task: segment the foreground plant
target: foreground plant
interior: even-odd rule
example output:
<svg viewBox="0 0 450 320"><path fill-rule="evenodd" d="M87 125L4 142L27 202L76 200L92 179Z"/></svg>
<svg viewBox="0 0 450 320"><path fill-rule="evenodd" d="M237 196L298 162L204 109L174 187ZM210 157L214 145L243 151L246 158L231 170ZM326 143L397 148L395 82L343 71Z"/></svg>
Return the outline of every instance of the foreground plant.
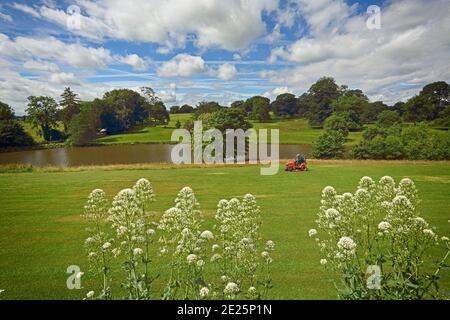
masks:
<svg viewBox="0 0 450 320"><path fill-rule="evenodd" d="M177 195L174 206L163 213L159 221L155 221L155 214L148 211L155 197L150 181L141 178L132 189L124 189L115 196L110 206L107 201L105 193L97 188L91 193L86 204L84 217L93 224L86 245L91 269L102 276L103 287L97 296L93 290L87 293L86 299L112 299L112 286L111 267L113 260L120 262L126 274L126 280L120 285L127 291L126 299L151 299L150 292L158 292L150 286L155 278L150 271L151 254L154 259L167 260L170 273L166 280L161 276L165 284L164 291L156 297L166 299L200 299L223 298L231 299L242 297L253 299L265 298L271 286L270 266L273 261L270 252L274 250L274 241L268 241L265 246L260 248L260 239L261 213L254 197L248 194L241 201L237 199L219 201L216 219L217 238L210 230L201 229L203 221L198 202L192 189L185 186ZM157 236L159 246L159 255L152 245Z"/></svg>
<svg viewBox="0 0 450 320"><path fill-rule="evenodd" d="M267 297L268 290L271 288L271 283L270 266L273 261L270 252L274 250L274 242L269 240L263 249L259 249L259 243L261 239L260 230L262 224L261 217L261 212L254 196L248 193L241 202L235 198L228 201L223 199L219 202L216 216L218 236L218 244L213 245L212 249L213 253L211 261L217 263L221 276L221 280L224 285L222 292L224 297L231 299L238 297L238 293L242 293L251 299L259 299Z"/></svg>
<svg viewBox="0 0 450 320"><path fill-rule="evenodd" d="M340 297L344 299L413 299L436 298L440 296L438 284L440 270L446 266L446 261L450 253L450 243L447 237L438 237L434 230L418 211L419 197L414 182L406 177L397 186L391 177L385 176L377 184L369 177L362 178L355 193L337 194L334 188L329 186L323 189L320 209L316 220L319 231L315 229L309 230L309 236L315 238L323 255L320 263L328 269L338 273L341 278L341 285L336 285ZM429 257L430 250L444 249L445 253L441 261L437 263L433 272L428 272L433 264Z"/></svg>

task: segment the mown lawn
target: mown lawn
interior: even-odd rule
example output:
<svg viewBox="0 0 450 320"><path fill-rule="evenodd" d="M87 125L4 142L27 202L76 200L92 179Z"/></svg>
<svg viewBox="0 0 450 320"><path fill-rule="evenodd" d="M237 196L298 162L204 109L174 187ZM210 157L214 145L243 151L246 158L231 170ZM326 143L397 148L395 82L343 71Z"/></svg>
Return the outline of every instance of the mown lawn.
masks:
<svg viewBox="0 0 450 320"><path fill-rule="evenodd" d="M322 162L310 164L310 171L305 173L288 173L281 171L276 176L260 176L258 166L228 167L179 168L159 166L150 169L132 170L103 170L111 167L82 171L2 173L0 179L0 289L6 289L1 298L18 299L69 299L81 299L88 290L97 288L88 272L83 246L86 225L80 216L87 196L93 188L103 188L110 198L121 189L132 185L139 178L144 177L152 181L158 199L154 207L159 213L170 207L179 189L187 185L193 188L200 202L207 225L211 227L217 203L222 198L238 197L250 192L254 194L262 208L264 224L262 232L265 239L273 239L276 243L275 261L273 265L273 288L269 298L308 299L331 299L336 297L332 284L329 280L332 276L324 271L319 264L320 257L316 245L307 235L307 230L313 227L321 190L328 185L334 185L339 192L353 191L360 178L366 174L378 180L382 175L391 175L397 180L406 176L415 180L423 200L421 207L424 216L436 227L439 234L450 235L449 211L450 201L450 163L425 163L349 162ZM78 264L85 273L82 290L67 290L66 285L66 267ZM156 261L154 267L155 272L164 274L167 268ZM446 278L450 278L447 271Z"/></svg>

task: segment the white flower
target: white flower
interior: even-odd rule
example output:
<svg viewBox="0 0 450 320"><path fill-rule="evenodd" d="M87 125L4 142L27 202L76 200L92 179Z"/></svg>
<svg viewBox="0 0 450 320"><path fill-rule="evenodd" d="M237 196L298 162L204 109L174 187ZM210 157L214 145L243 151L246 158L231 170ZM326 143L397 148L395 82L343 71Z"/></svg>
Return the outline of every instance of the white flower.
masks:
<svg viewBox="0 0 450 320"><path fill-rule="evenodd" d="M87 298L92 298L94 295L95 294L94 291L89 291L86 295Z"/></svg>
<svg viewBox="0 0 450 320"><path fill-rule="evenodd" d="M351 256L355 255L356 246L357 246L353 239L349 237L345 236L344 236L340 238L337 244L338 249L345 255L347 256Z"/></svg>
<svg viewBox="0 0 450 320"><path fill-rule="evenodd" d="M107 242L103 244L102 248L105 250L106 250L111 247L111 243L109 242Z"/></svg>
<svg viewBox="0 0 450 320"><path fill-rule="evenodd" d="M316 236L318 233L316 229L311 229L308 231L309 237L311 237Z"/></svg>
<svg viewBox="0 0 450 320"><path fill-rule="evenodd" d="M257 292L257 290L254 286L250 286L252 287L249 287L248 292L249 294L253 294Z"/></svg>
<svg viewBox="0 0 450 320"><path fill-rule="evenodd" d="M216 244L215 243L212 247L212 250L213 252L221 248L220 247L220 246Z"/></svg>
<svg viewBox="0 0 450 320"><path fill-rule="evenodd" d="M205 263L204 260L200 260L202 259L198 260L196 264L198 265L196 266L200 268L203 267Z"/></svg>
<svg viewBox="0 0 450 320"><path fill-rule="evenodd" d="M208 230L206 230L201 233L200 237L207 240L213 240L214 238L214 236L212 232Z"/></svg>
<svg viewBox="0 0 450 320"><path fill-rule="evenodd" d="M235 294L239 292L239 288L237 284L233 282L228 282L224 290L224 293L227 295L231 295Z"/></svg>
<svg viewBox="0 0 450 320"><path fill-rule="evenodd" d="M155 230L153 229L148 229L147 232L148 235L153 235L155 232Z"/></svg>
<svg viewBox="0 0 450 320"><path fill-rule="evenodd" d="M140 248L136 248L133 250L133 254L136 255L141 255L143 254L143 250Z"/></svg>
<svg viewBox="0 0 450 320"><path fill-rule="evenodd" d="M267 251L263 251L261 254L262 257L266 259L267 258L269 257L269 253Z"/></svg>
<svg viewBox="0 0 450 320"><path fill-rule="evenodd" d="M224 275L222 277L221 275L221 279L224 283L225 282L228 280L228 277Z"/></svg>
<svg viewBox="0 0 450 320"><path fill-rule="evenodd" d="M323 196L332 196L336 195L336 193L335 189L331 186L326 186L322 191Z"/></svg>
<svg viewBox="0 0 450 320"><path fill-rule="evenodd" d="M320 262L321 265L326 265L327 264L327 260L325 259L321 259Z"/></svg>
<svg viewBox="0 0 450 320"><path fill-rule="evenodd" d="M430 229L425 229L424 228L423 233L433 238L435 237L435 233Z"/></svg>
<svg viewBox="0 0 450 320"><path fill-rule="evenodd" d="M384 221L383 221L378 224L378 228L379 230L384 232L388 231L391 227L391 226L388 222Z"/></svg>
<svg viewBox="0 0 450 320"><path fill-rule="evenodd" d="M445 236L443 236L442 238L441 236L441 241L448 242L449 240L449 238Z"/></svg>
<svg viewBox="0 0 450 320"><path fill-rule="evenodd" d="M210 291L209 288L205 287L202 287L200 290L199 294L201 298L206 298L209 294Z"/></svg>
<svg viewBox="0 0 450 320"><path fill-rule="evenodd" d="M88 257L90 257L91 258L96 256L97 254L94 252L89 252Z"/></svg>
<svg viewBox="0 0 450 320"><path fill-rule="evenodd" d="M216 253L217 254L215 254L212 256L210 261L213 262L214 262L221 259L222 258L221 255Z"/></svg>
<svg viewBox="0 0 450 320"><path fill-rule="evenodd" d="M275 244L272 240L269 240L266 242L266 246L267 250L274 250Z"/></svg>
<svg viewBox="0 0 450 320"><path fill-rule="evenodd" d="M192 264L196 262L197 260L197 255L193 254L189 254L186 259L188 263L188 264Z"/></svg>

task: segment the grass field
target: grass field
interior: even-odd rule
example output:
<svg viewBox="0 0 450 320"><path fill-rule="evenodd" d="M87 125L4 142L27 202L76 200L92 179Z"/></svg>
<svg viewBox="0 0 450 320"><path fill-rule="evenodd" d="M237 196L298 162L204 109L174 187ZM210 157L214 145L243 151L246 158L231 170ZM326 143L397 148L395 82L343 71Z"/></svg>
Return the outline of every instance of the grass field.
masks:
<svg viewBox="0 0 450 320"><path fill-rule="evenodd" d="M0 288L5 290L2 299L53 299L82 298L87 291L97 287L88 273L83 246L86 225L80 216L87 196L93 188L103 188L110 198L121 189L132 185L138 178L145 177L153 183L157 198L154 208L159 212L171 207L177 192L186 185L192 187L201 205L207 224L211 227L217 203L222 198L238 197L250 192L255 195L263 212L263 238L276 241L276 251L274 255L273 278L274 287L269 298L308 299L331 299L336 297L329 275L319 266L319 255L315 242L306 236L309 228L313 227L321 190L328 185L336 186L338 192L353 191L362 176L367 175L377 179L384 175L391 175L397 180L406 176L415 180L423 200L421 208L424 217L437 227L438 234L450 235L449 211L450 199L450 161L442 163L329 161L311 163L309 173L288 173L281 171L276 176L260 176L258 166L204 167L177 168L173 165L149 165L132 167L100 167L64 170L39 170L32 172L6 172L0 174ZM78 264L87 275L83 277L83 290L67 290L66 285L66 267ZM154 264L155 271L165 273L164 265Z"/></svg>
<svg viewBox="0 0 450 320"><path fill-rule="evenodd" d="M145 127L127 133L109 136L98 139L97 142L103 144L117 144L140 143L170 143L172 131L175 129L175 125L178 120L183 124L186 120L190 118L191 114L176 114L170 115L171 121L167 126ZM310 126L307 119L300 118L300 119L277 120L267 123L254 123L254 129L280 129L280 143L285 144L313 144L319 137L323 133L323 129L315 129ZM352 145L358 142L362 136L362 132L350 133L347 141L347 145Z"/></svg>
<svg viewBox="0 0 450 320"><path fill-rule="evenodd" d="M174 114L170 116L170 121L167 126L145 127L134 130L128 133L113 135L104 137L97 140L96 142L102 144L120 144L143 143L171 143L171 135L175 127L178 120L180 121L182 125L186 122L185 121L191 118L191 114Z"/></svg>

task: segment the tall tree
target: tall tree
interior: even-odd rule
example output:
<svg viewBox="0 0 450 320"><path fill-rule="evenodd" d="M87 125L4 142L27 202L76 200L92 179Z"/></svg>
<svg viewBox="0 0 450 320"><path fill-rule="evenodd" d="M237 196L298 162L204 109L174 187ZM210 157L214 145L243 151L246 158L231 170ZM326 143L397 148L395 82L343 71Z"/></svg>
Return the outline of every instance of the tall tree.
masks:
<svg viewBox="0 0 450 320"><path fill-rule="evenodd" d="M450 105L450 85L443 81L439 81L437 82L431 83L425 86L420 93L421 96L425 96L430 100L434 107L433 114L433 119L437 117L439 113L445 109L446 107Z"/></svg>
<svg viewBox="0 0 450 320"><path fill-rule="evenodd" d="M30 135L24 131L23 127L20 124L16 119L13 111L10 106L0 101L0 147L26 146L34 144L34 142Z"/></svg>
<svg viewBox="0 0 450 320"><path fill-rule="evenodd" d="M28 108L26 109L27 115L27 119L34 127L39 128L43 137L45 141L50 141L52 137L52 131L57 123L57 118L58 104L53 98L44 96L31 96L27 98L29 99Z"/></svg>
<svg viewBox="0 0 450 320"><path fill-rule="evenodd" d="M59 103L62 109L59 112L59 118L62 122L64 126L64 130L67 134L69 124L73 116L80 112L80 101L77 94L72 91L70 87L66 87L64 91L61 95L61 99Z"/></svg>
<svg viewBox="0 0 450 320"><path fill-rule="evenodd" d="M275 115L282 117L292 117L298 115L299 107L298 99L293 94L289 93L285 93L277 96L277 98L270 105L271 110L273 111Z"/></svg>
<svg viewBox="0 0 450 320"><path fill-rule="evenodd" d="M331 103L340 96L341 92L340 88L335 82L334 78L328 77L322 77L315 83L311 86L308 92L310 99L310 103L309 120L311 125L316 126L321 126L326 118L331 115L332 109Z"/></svg>
<svg viewBox="0 0 450 320"><path fill-rule="evenodd" d="M406 121L411 121L415 123L420 121L433 120L435 116L435 109L432 100L428 96L424 95L417 95L408 100L403 106L404 111L403 116Z"/></svg>

